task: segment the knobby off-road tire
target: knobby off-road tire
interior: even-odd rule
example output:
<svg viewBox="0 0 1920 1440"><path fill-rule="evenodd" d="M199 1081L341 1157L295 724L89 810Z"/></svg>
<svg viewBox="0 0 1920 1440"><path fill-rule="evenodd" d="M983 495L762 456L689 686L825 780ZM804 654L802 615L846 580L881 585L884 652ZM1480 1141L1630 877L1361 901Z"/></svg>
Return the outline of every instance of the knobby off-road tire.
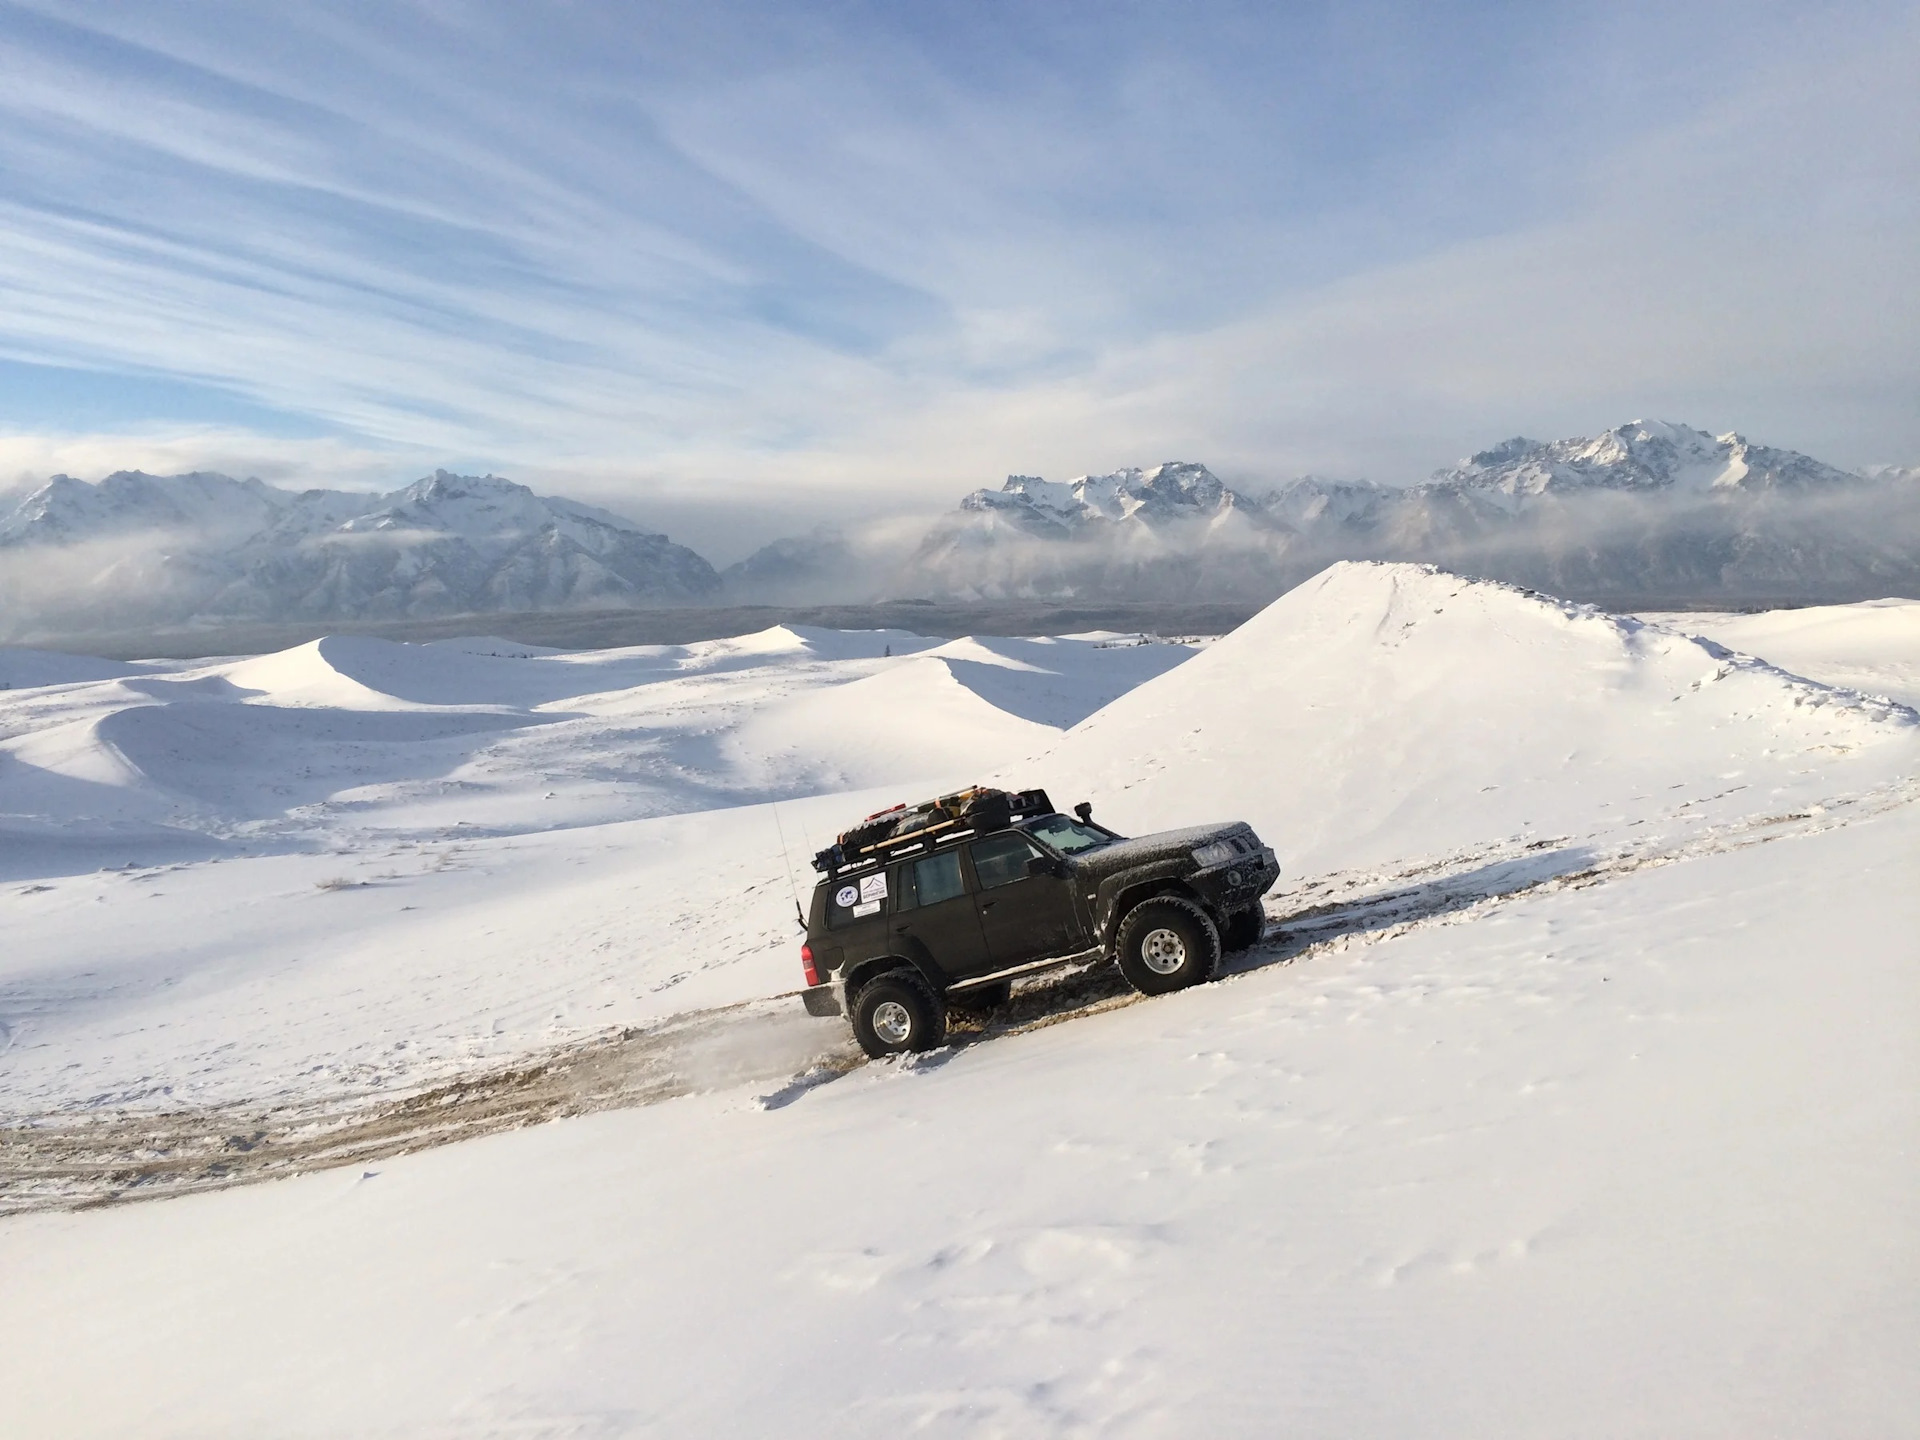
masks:
<svg viewBox="0 0 1920 1440"><path fill-rule="evenodd" d="M945 1042L947 1024L946 1009L940 998L915 971L897 968L870 981L860 989L852 1004L850 1018L855 1038L868 1056L875 1058L912 1051L928 1051Z"/></svg>
<svg viewBox="0 0 1920 1440"><path fill-rule="evenodd" d="M1180 897L1163 896L1143 901L1124 917L1116 935L1115 954L1122 975L1134 989L1146 994L1163 994L1212 979L1221 954L1221 939L1210 917L1198 904Z"/></svg>
<svg viewBox="0 0 1920 1440"><path fill-rule="evenodd" d="M1224 951L1230 954L1242 952L1259 942L1264 931L1265 917L1263 908L1256 904L1229 916L1221 938Z"/></svg>

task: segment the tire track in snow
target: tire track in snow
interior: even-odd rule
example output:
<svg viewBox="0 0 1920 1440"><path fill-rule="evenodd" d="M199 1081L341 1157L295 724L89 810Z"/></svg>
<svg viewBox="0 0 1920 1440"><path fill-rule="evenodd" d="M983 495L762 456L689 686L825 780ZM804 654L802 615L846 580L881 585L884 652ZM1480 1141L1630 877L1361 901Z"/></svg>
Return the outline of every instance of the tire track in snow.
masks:
<svg viewBox="0 0 1920 1440"><path fill-rule="evenodd" d="M371 1163L399 1154L567 1116L644 1105L715 1090L777 1081L756 1103L776 1110L865 1063L840 1023L812 1020L786 995L682 1015L654 1027L617 1031L424 1087L412 1093L163 1112L110 1109L22 1117L0 1125L0 1215L51 1209L76 1209L211 1190L315 1170ZM1607 844L1565 838L1430 857L1396 868L1320 875L1268 899L1270 925L1264 941L1223 965L1222 980L1386 940L1415 928L1471 922L1521 897L1599 884L1635 871L1835 829L1920 800L1920 776L1810 808L1711 828L1687 839ZM896 1063L931 1068L972 1045L1142 1002L1108 962L1090 955L1084 964L1027 981L989 1024L957 1020L948 1050Z"/></svg>
<svg viewBox="0 0 1920 1440"><path fill-rule="evenodd" d="M791 1081L798 1070L835 1074L860 1060L844 1033L806 1018L789 995L682 1015L658 1026L614 1032L396 1096L335 1096L321 1101L211 1106L187 1111L112 1109L60 1112L13 1121L0 1128L0 1215L45 1209L74 1209L209 1190L315 1170L369 1163L404 1153L575 1114L652 1104L683 1095L772 1080Z"/></svg>

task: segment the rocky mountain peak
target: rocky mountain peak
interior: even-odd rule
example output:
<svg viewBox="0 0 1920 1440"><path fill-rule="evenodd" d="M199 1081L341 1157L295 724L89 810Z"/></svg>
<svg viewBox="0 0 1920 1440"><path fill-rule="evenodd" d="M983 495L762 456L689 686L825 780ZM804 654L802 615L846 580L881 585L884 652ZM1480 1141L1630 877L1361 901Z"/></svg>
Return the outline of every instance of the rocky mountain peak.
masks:
<svg viewBox="0 0 1920 1440"><path fill-rule="evenodd" d="M1238 494L1200 463L1177 461L1057 482L1016 474L998 492L978 491L935 527L906 567L916 593L1027 596L1275 594L1337 558L1434 561L1568 594L1617 596L1846 595L1893 593L1920 581L1920 535L1902 471L1888 468L1877 481L1727 432L1718 435L1669 421L1637 419L1593 436L1547 441L1514 436L1404 489L1307 475L1257 495Z"/></svg>
<svg viewBox="0 0 1920 1440"><path fill-rule="evenodd" d="M1529 452L1540 448L1543 443L1524 436L1514 436L1489 449L1477 453L1461 463L1462 468L1488 469L1516 459Z"/></svg>
<svg viewBox="0 0 1920 1440"><path fill-rule="evenodd" d="M1775 488L1854 483L1859 478L1795 452L1754 445L1735 431L1718 436L1680 424L1637 419L1596 436L1537 443L1517 437L1434 475L1428 486L1502 497L1512 501L1595 490L1638 492L1658 490L1702 494L1733 491L1754 493Z"/></svg>
<svg viewBox="0 0 1920 1440"><path fill-rule="evenodd" d="M495 475L465 476L440 470L390 495L311 490L299 493L204 472L169 477L122 471L94 484L57 476L0 520L0 546L42 548L56 561L92 541L114 540L113 566L42 564L0 575L0 611L7 612L11 635L173 621L347 619L686 601L711 596L720 579L700 555L617 516L564 499L540 497L528 487Z"/></svg>
<svg viewBox="0 0 1920 1440"><path fill-rule="evenodd" d="M233 540L266 525L291 497L255 479L241 481L216 472L200 471L161 477L137 470L121 470L93 484L61 473L52 477L0 520L0 545L63 545L160 531L214 533Z"/></svg>
<svg viewBox="0 0 1920 1440"><path fill-rule="evenodd" d="M1384 499L1395 492L1368 480L1335 480L1309 473L1275 487L1253 500L1270 517L1294 529L1305 530L1325 524L1349 525L1366 521L1376 513Z"/></svg>

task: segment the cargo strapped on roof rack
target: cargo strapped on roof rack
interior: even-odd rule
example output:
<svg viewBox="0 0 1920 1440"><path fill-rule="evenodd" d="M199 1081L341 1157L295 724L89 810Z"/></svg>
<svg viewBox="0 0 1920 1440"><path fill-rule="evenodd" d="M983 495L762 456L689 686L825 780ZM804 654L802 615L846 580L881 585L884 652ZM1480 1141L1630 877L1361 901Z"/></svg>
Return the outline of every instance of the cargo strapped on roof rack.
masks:
<svg viewBox="0 0 1920 1440"><path fill-rule="evenodd" d="M873 814L840 835L835 844L813 856L813 868L822 873L877 863L907 850L928 847L957 835L1003 828L1015 819L1052 813L1052 805L1044 789L1013 792L977 785L915 806L901 804Z"/></svg>

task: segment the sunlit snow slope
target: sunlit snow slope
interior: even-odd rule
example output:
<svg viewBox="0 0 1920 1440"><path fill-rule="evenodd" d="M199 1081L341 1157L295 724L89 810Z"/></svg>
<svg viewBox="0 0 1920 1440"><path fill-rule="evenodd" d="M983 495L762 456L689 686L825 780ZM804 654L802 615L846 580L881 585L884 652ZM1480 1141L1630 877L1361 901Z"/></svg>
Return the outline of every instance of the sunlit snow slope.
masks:
<svg viewBox="0 0 1920 1440"><path fill-rule="evenodd" d="M1544 842L1666 844L1900 780L1912 773L1920 730L1910 708L1806 680L1712 643L1529 592L1420 566L1340 563L1299 587L1203 654L1108 706L1060 740L1039 766L1057 790L1096 797L1102 817L1124 829L1243 815L1274 845L1289 873L1312 873Z"/></svg>
<svg viewBox="0 0 1920 1440"><path fill-rule="evenodd" d="M902 633L783 628L696 645L560 654L488 639L422 646L337 636L268 656L214 663L117 666L21 651L0 652L0 740L0 883L7 946L0 953L0 1102L15 1110L91 1102L164 1104L415 1082L610 1027L790 989L797 981L794 885L812 877L805 858L852 819L910 793L968 783L1005 758L1044 748L1066 724L1190 655L1188 647L1116 637L941 642Z"/></svg>
<svg viewBox="0 0 1920 1440"><path fill-rule="evenodd" d="M875 696L951 719L985 696L1019 745L1038 733L1049 753L992 762L1130 829L1244 814L1289 866L1270 908L1284 929L1220 983L817 1083L768 1083L526 1129L346 1170L147 1205L0 1220L9 1421L31 1435L1328 1437L1877 1437L1909 1433L1920 1410L1920 1260L1911 1207L1920 1179L1920 816L1915 716L1677 633L1414 567L1337 566L1228 638L1058 732L1075 659L966 682L975 651L860 659L838 691L759 679L694 759L742 793L741 764L802 776L853 762L804 759L834 734L833 694L857 728ZM417 1078L405 1055L464 1056L794 983L786 885L767 806L428 842L412 781L367 808L280 812L276 855L5 887L8 1102L130 1096L133 1076L215 1097L321 1082L302 1065ZM895 792L889 787L780 805L784 824L819 834ZM540 783L500 767L464 795L476 818ZM788 762L755 725L771 688L806 742ZM42 690L21 701L53 726L69 702ZM340 674L396 701L398 683L343 664Z"/></svg>
<svg viewBox="0 0 1920 1440"><path fill-rule="evenodd" d="M1766 656L1772 663L1823 682L1890 697L1911 706L1920 706L1920 600L1891 598L1848 605L1822 606L1748 614L1709 612L1646 616L1651 621L1684 633L1707 637L1734 649Z"/></svg>

